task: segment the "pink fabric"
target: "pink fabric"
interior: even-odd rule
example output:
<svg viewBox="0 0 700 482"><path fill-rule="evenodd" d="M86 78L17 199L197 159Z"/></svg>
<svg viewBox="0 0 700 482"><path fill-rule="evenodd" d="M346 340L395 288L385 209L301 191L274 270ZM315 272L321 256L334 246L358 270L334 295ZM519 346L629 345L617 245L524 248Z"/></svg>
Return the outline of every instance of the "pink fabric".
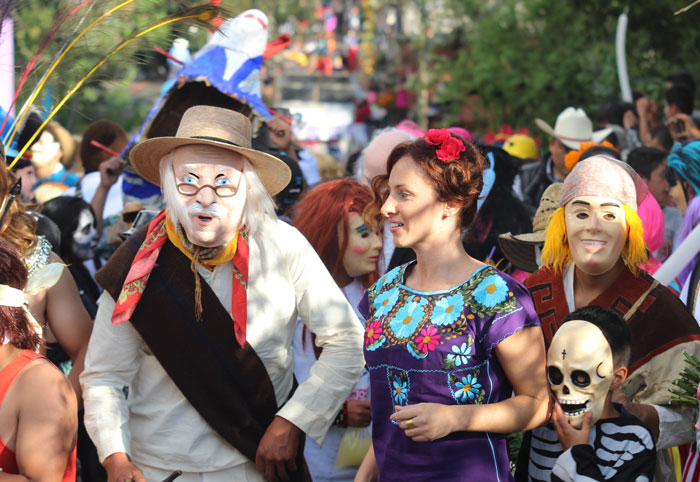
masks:
<svg viewBox="0 0 700 482"><path fill-rule="evenodd" d="M472 142L473 142L473 137L471 133L467 130L461 127L451 127L447 128L448 133L449 132L460 136L466 140Z"/></svg>
<svg viewBox="0 0 700 482"><path fill-rule="evenodd" d="M597 196L615 199L636 210L649 192L645 182L629 165L605 156L594 156L577 163L564 181L561 194L560 206L564 206L575 197L584 196Z"/></svg>
<svg viewBox="0 0 700 482"><path fill-rule="evenodd" d="M412 121L408 120L404 120L397 124L395 128L401 130L410 134L417 138L424 136L425 132L419 125Z"/></svg>
<svg viewBox="0 0 700 482"><path fill-rule="evenodd" d="M650 253L649 260L647 264L642 267L653 275L660 267L662 263L651 254L655 252L664 244L665 240L664 233L665 225L663 213L661 207L652 195L649 192L638 208L637 212L642 222L644 233L644 241Z"/></svg>
<svg viewBox="0 0 700 482"><path fill-rule="evenodd" d="M637 212L642 222L644 230L644 240L648 249L653 253L659 249L663 244L665 240L664 235L665 225L663 212L659 204L651 194L648 194L638 208Z"/></svg>

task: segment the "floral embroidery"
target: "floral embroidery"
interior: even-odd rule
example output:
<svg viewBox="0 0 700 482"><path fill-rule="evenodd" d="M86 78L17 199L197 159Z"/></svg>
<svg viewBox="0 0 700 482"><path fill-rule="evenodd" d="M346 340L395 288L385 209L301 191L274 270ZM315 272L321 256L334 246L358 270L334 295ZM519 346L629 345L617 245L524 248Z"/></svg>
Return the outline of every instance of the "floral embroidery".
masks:
<svg viewBox="0 0 700 482"><path fill-rule="evenodd" d="M471 356L471 352L474 339L471 335L468 335L468 341L463 343L460 345L453 345L451 348L452 353L448 354L444 362L443 369L454 369L455 367L459 367L463 365L467 365Z"/></svg>
<svg viewBox="0 0 700 482"><path fill-rule="evenodd" d="M441 326L453 324L460 316L464 307L464 297L460 294L455 294L439 299L435 304L431 318L431 322L435 325Z"/></svg>
<svg viewBox="0 0 700 482"><path fill-rule="evenodd" d="M396 279L399 272L404 270L401 268L396 268L388 272L382 277L378 280L377 284L380 288L380 289L387 285L391 283Z"/></svg>
<svg viewBox="0 0 700 482"><path fill-rule="evenodd" d="M472 374L468 374L455 383L455 391L454 396L458 403L465 403L469 402L480 403L483 398L483 390L480 390L482 386L478 381L477 377L478 373L478 370Z"/></svg>
<svg viewBox="0 0 700 482"><path fill-rule="evenodd" d="M506 282L498 274L493 274L485 278L484 278L474 291L473 296L479 304L492 308L506 300L509 291Z"/></svg>
<svg viewBox="0 0 700 482"><path fill-rule="evenodd" d="M382 337L383 330L380 321L373 321L369 323L365 331L365 346L369 346L373 344Z"/></svg>
<svg viewBox="0 0 700 482"><path fill-rule="evenodd" d="M417 349L425 354L429 351L434 351L436 347L439 343L441 336L438 332L437 328L433 326L428 326L420 331L420 336L416 337Z"/></svg>
<svg viewBox="0 0 700 482"><path fill-rule="evenodd" d="M392 383L393 389L393 397L396 404L402 405L407 402L408 386L407 380L403 380L400 376L394 374Z"/></svg>
<svg viewBox="0 0 700 482"><path fill-rule="evenodd" d="M373 304L375 311L374 316L378 318L383 316L389 313L393 308L399 298L399 291L397 288L391 289L393 290L386 291L378 295L375 299Z"/></svg>
<svg viewBox="0 0 700 482"><path fill-rule="evenodd" d="M412 301L408 302L399 309L394 317L390 322L389 325L392 331L397 338L406 338L412 335L416 329L418 325L423 319L425 313L424 308L425 300L421 300L419 301Z"/></svg>

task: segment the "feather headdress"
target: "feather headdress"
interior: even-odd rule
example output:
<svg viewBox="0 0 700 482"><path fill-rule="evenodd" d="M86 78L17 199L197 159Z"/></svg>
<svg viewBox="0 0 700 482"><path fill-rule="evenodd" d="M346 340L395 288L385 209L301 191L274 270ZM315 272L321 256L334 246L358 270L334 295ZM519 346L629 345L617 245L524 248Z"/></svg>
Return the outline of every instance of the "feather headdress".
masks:
<svg viewBox="0 0 700 482"><path fill-rule="evenodd" d="M42 45L41 50L64 23L69 30L72 26L74 35L69 35L60 49L29 95L25 104L18 114L7 141L11 142L28 111L29 107L34 103L59 65L67 62L66 58L71 51L80 52L80 47L76 47L80 41L84 37L99 25L107 26L109 22L114 23L118 21L117 13L134 15L133 9L143 6L143 2L135 2L135 0L122 0L118 3L90 0L84 0L59 19ZM78 80L67 88L64 95L48 113L45 120L28 141L18 148L18 159L23 155L40 134L45 125L51 120L72 96L100 69L117 54L127 50L138 40L151 33L166 26L194 25L209 28L209 21L219 15L226 15L225 11L219 6L206 3L184 8L181 3L177 12L152 21L148 24L134 29L105 54L100 57L90 68L71 77ZM28 65L22 77L22 83L27 77L40 51ZM73 68L72 62L68 61L67 68ZM76 15L71 21L67 21L72 15ZM113 4L103 10L108 3ZM99 12L93 11L99 8Z"/></svg>

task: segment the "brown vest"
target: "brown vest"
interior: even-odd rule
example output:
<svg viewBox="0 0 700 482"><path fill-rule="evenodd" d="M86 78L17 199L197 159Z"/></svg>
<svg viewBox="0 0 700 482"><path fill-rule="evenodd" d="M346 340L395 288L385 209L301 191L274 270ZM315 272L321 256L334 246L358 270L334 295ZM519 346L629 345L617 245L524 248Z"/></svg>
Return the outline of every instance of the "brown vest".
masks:
<svg viewBox="0 0 700 482"><path fill-rule="evenodd" d="M195 286L190 260L168 240L161 250L144 292L130 320L157 359L188 401L214 430L250 460L254 462L259 442L278 410L274 389L264 365L252 347L247 343L242 348L236 341L232 319L207 283L201 281L202 321L196 321L194 312ZM145 237L147 226L123 243L96 275L96 280L117 301L134 257ZM309 480L303 457L303 438L297 456L297 466L302 468L292 475L293 480Z"/></svg>
<svg viewBox="0 0 700 482"><path fill-rule="evenodd" d="M630 374L658 354L678 344L700 339L700 330L697 323L680 300L667 287L659 285L651 291L628 321L633 340L629 368ZM548 268L542 268L535 273L529 276L525 283L532 296L537 313L540 318L547 345L551 342L553 336L569 312L564 289L562 271L556 272ZM629 269L625 269L611 287L590 303L591 306L602 306L613 310L624 316L640 297L651 287L653 279L644 271L637 278Z"/></svg>

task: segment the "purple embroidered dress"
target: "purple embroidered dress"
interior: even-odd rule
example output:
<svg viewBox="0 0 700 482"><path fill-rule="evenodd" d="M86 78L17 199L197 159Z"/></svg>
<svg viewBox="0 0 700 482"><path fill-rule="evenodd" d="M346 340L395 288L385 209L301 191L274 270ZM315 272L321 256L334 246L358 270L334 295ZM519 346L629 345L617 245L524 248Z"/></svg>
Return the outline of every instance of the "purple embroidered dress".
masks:
<svg viewBox="0 0 700 482"><path fill-rule="evenodd" d="M426 402L446 404L482 404L499 402L512 396L512 387L495 355L494 349L501 341L525 327L540 325L528 291L516 281L490 266L482 267L463 283L450 290L429 293L413 290L403 285L407 264L391 270L369 289L359 306L367 320L364 343L366 360L370 373L372 400L373 444L381 481L511 481L505 435L481 432L456 432L432 442L414 442L389 418L396 405L408 405Z"/></svg>

